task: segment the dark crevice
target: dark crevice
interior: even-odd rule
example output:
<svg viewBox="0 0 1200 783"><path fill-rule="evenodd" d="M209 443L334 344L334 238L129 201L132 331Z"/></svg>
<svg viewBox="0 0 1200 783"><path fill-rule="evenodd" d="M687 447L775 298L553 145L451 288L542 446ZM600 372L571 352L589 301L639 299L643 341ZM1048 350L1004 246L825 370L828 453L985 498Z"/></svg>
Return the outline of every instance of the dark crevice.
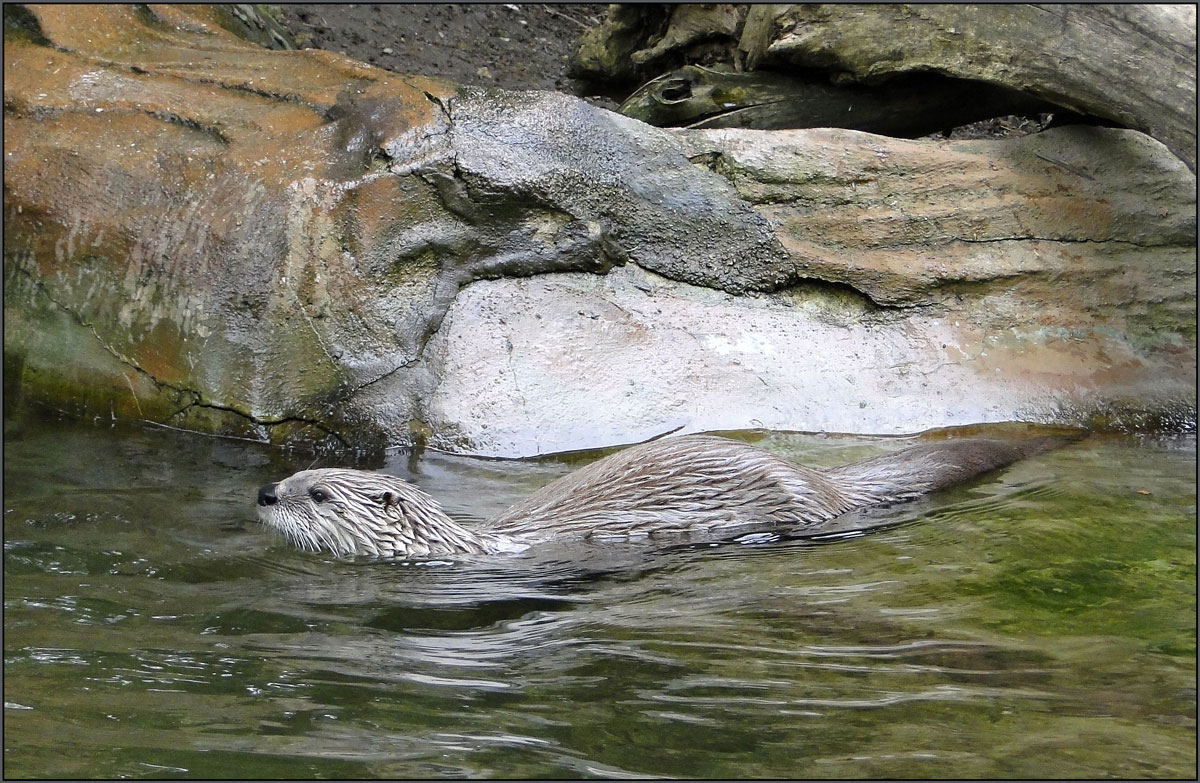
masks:
<svg viewBox="0 0 1200 783"><path fill-rule="evenodd" d="M1176 243L1147 244L1119 238L1097 239L1057 237L1023 236L1010 236L1008 237L993 237L982 239L974 239L963 237L955 237L948 241L972 244L982 244L1004 242L1027 242L1034 241L1069 244L1107 244L1114 243L1139 248L1173 247Z"/></svg>
<svg viewBox="0 0 1200 783"><path fill-rule="evenodd" d="M821 278L806 276L791 278L787 284L767 293L772 294L802 294L809 291L830 295L855 302L866 311L890 311L895 312L910 311L921 306L915 303L891 303L878 300L865 291L848 282L826 280Z"/></svg>
<svg viewBox="0 0 1200 783"><path fill-rule="evenodd" d="M35 14L22 4L16 3L3 3L3 23L5 37L23 37L30 42L42 46L53 46L46 36Z"/></svg>
<svg viewBox="0 0 1200 783"><path fill-rule="evenodd" d="M300 95L294 92L282 93L255 87L248 84L236 84L223 81L214 78L190 77L167 70L157 72L156 75L171 77L190 83L216 86L220 88L264 98L277 102L294 104L310 110L321 117L325 117L331 107L314 104L306 100Z"/></svg>
<svg viewBox="0 0 1200 783"><path fill-rule="evenodd" d="M453 121L451 112L450 101L444 102L438 97L427 91L423 90L423 94L429 101L437 106L443 115L448 124L452 124Z"/></svg>
<svg viewBox="0 0 1200 783"><path fill-rule="evenodd" d="M215 78L193 75L166 67L152 67L148 69L134 66L133 70L138 73L177 80L190 84L218 87L224 89L247 94L277 102L294 104L308 109L320 116L324 117L331 107L311 103L295 92L278 92L256 87L248 83L241 84L233 83ZM79 52L72 52L100 65L115 69L124 69L131 68L128 64L85 55Z"/></svg>
<svg viewBox="0 0 1200 783"><path fill-rule="evenodd" d="M443 296L435 296L431 314L421 331L413 357L382 374L353 388L347 395L352 396L369 387L385 380L400 371L413 368L425 359L424 354L429 344L440 330L446 315L462 288L475 280L468 274L464 274L462 270L448 270L443 268L438 280L439 287L444 283L452 287L452 292Z"/></svg>
<svg viewBox="0 0 1200 783"><path fill-rule="evenodd" d="M214 126L203 124L192 118L182 116L173 112L159 111L145 111L141 112L166 123L176 125L212 136L224 145L228 146L232 142L226 134Z"/></svg>
<svg viewBox="0 0 1200 783"><path fill-rule="evenodd" d="M169 384L161 383L147 374L151 381L163 387L195 395L196 400L167 418L170 419L185 413L191 408L196 407L231 413L243 418L255 425L270 427L285 424L301 424L311 426L336 440L342 446L348 449L352 446L341 434L319 421L300 416L287 416L275 419L266 419L257 417L233 407L211 403L201 402L199 393L189 389L182 390Z"/></svg>

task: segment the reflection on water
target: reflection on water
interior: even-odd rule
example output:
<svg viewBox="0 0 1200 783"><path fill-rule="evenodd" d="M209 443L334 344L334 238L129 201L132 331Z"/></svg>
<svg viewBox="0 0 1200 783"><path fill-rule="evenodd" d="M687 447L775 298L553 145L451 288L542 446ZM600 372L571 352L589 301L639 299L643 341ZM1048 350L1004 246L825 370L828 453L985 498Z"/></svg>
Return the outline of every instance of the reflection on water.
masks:
<svg viewBox="0 0 1200 783"><path fill-rule="evenodd" d="M824 543L754 535L738 543L550 545L516 556L428 562L352 562L294 551L253 522L254 488L309 465L309 458L258 446L151 429L24 422L4 443L5 771L11 777L314 777L532 776L869 777L1189 777L1195 774L1195 439L1093 438L925 500L866 513L877 532ZM569 461L497 462L429 454L411 470L404 454L376 466L416 482L462 519L482 519L571 468ZM828 466L905 445L900 441L777 434L759 443L798 461Z"/></svg>

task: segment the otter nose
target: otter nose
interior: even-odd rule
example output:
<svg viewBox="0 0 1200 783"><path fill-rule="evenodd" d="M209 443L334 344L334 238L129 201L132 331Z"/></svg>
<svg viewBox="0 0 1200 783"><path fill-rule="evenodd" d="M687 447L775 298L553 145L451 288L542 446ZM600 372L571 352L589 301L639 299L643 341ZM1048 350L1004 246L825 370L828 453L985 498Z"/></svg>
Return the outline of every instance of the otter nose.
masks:
<svg viewBox="0 0 1200 783"><path fill-rule="evenodd" d="M258 492L258 505L263 506L267 506L275 504L278 499L275 491L277 484L268 484L260 488Z"/></svg>

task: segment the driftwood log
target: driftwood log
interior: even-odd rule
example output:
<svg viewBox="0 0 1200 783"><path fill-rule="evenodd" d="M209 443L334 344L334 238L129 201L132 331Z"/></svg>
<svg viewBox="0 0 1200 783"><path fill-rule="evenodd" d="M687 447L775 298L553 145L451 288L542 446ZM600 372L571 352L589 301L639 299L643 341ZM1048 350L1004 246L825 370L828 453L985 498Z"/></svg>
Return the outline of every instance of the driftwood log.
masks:
<svg viewBox="0 0 1200 783"><path fill-rule="evenodd" d="M1056 111L1056 105L1004 87L926 74L898 77L885 85L839 84L767 71L743 72L690 65L650 81L632 95L618 109L624 114L660 127L778 129L836 127L898 137L914 138L1003 115L1032 115Z"/></svg>

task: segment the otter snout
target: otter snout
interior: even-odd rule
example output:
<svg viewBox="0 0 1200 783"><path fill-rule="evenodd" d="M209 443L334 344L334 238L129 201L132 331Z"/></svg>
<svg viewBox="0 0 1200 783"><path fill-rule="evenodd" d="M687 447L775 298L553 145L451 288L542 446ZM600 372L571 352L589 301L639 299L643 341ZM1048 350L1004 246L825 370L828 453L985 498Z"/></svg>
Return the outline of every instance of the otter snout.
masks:
<svg viewBox="0 0 1200 783"><path fill-rule="evenodd" d="M258 505L263 507L273 505L278 501L276 490L277 484L274 483L265 485L258 490Z"/></svg>

